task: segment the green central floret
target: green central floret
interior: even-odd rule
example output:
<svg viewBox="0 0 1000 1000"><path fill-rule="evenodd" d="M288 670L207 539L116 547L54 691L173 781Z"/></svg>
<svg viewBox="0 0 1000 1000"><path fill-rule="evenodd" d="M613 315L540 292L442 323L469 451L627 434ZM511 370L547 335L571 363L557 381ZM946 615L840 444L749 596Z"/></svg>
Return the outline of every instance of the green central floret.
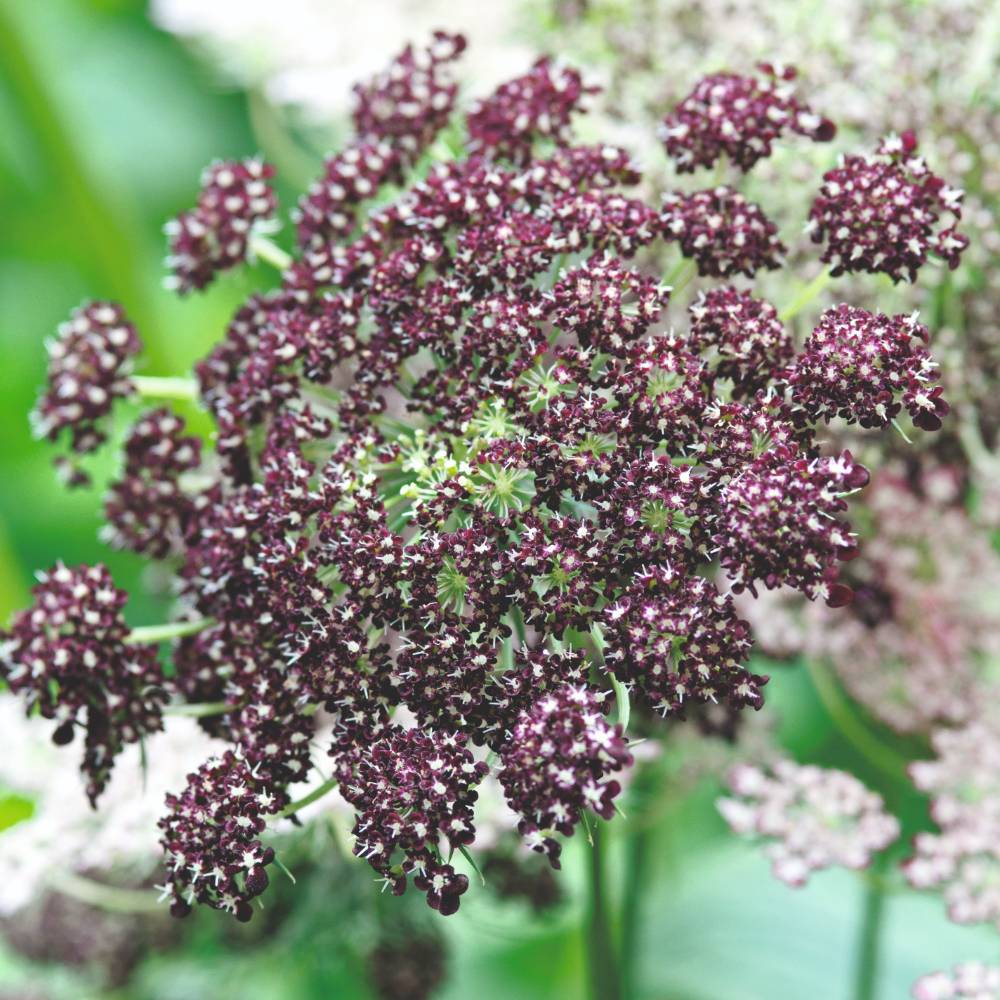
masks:
<svg viewBox="0 0 1000 1000"><path fill-rule="evenodd" d="M652 398L671 392L681 386L684 382L684 374L660 368L655 368L650 371L647 383L647 395Z"/></svg>
<svg viewBox="0 0 1000 1000"><path fill-rule="evenodd" d="M458 571L454 559L447 556L443 561L443 565L437 576L437 596L441 605L448 608L458 614L462 614L465 606L465 599L469 583L467 576Z"/></svg>
<svg viewBox="0 0 1000 1000"><path fill-rule="evenodd" d="M480 466L473 477L473 492L485 509L501 517L507 517L511 510L522 510L535 494L533 472L522 468L487 463Z"/></svg>
<svg viewBox="0 0 1000 1000"><path fill-rule="evenodd" d="M662 501L657 500L645 503L642 509L641 518L642 523L653 532L663 534L670 530L677 531L688 536L694 523L694 518L685 515L681 512L665 505Z"/></svg>

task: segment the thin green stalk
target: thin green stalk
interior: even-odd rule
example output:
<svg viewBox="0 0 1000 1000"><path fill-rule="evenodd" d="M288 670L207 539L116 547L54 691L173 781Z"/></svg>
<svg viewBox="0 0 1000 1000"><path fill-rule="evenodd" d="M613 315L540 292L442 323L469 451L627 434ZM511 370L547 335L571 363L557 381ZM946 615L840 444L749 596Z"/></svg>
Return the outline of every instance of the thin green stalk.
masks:
<svg viewBox="0 0 1000 1000"><path fill-rule="evenodd" d="M283 272L291 266L294 260L292 256L263 234L256 233L251 236L249 243L249 250L252 255Z"/></svg>
<svg viewBox="0 0 1000 1000"><path fill-rule="evenodd" d="M158 625L136 627L126 637L127 642L135 644L153 644L172 639L196 634L213 624L213 619L203 618L198 620L169 623Z"/></svg>
<svg viewBox="0 0 1000 1000"><path fill-rule="evenodd" d="M905 780L909 760L892 747L875 737L856 715L851 705L828 672L815 658L807 657L805 661L806 667L820 700L844 738L867 759L895 781Z"/></svg>
<svg viewBox="0 0 1000 1000"><path fill-rule="evenodd" d="M650 832L648 826L638 825L629 831L626 846L626 866L621 919L621 940L620 961L623 998L630 1000L634 994L635 965L638 953L638 929L641 923L643 891L647 881L647 865L650 840Z"/></svg>
<svg viewBox="0 0 1000 1000"><path fill-rule="evenodd" d="M872 878L865 880L864 906L857 947L855 969L855 1000L876 1000L881 938L881 929L885 900L884 884L882 878Z"/></svg>
<svg viewBox="0 0 1000 1000"><path fill-rule="evenodd" d="M198 396L198 384L194 378L184 377L154 376L132 376L131 381L136 391L140 397L158 399L196 400Z"/></svg>
<svg viewBox="0 0 1000 1000"><path fill-rule="evenodd" d="M622 996L614 945L611 932L604 866L604 851L605 831L599 830L589 851L590 858L589 875L589 907L586 930L587 936L586 944L589 967L589 984L591 997L595 1000L622 1000Z"/></svg>
<svg viewBox="0 0 1000 1000"><path fill-rule="evenodd" d="M171 704L164 707L163 711L165 715L193 718L204 718L224 714L233 710L235 705L225 702L217 702L213 703L187 703Z"/></svg>
<svg viewBox="0 0 1000 1000"><path fill-rule="evenodd" d="M151 913L166 913L165 909L158 903L156 897L151 891L130 889L107 885L81 875L67 871L51 870L46 879L49 886L62 894L90 905L108 911L128 914Z"/></svg>
<svg viewBox="0 0 1000 1000"><path fill-rule="evenodd" d="M329 778L312 791L300 799L293 802L277 813L275 818L285 818L294 814L309 805L323 797L336 787L338 783L335 778Z"/></svg>
<svg viewBox="0 0 1000 1000"><path fill-rule="evenodd" d="M779 313L779 318L782 322L786 322L794 317L813 301L827 286L832 280L830 268L826 267L809 283L803 287L800 292L785 309Z"/></svg>

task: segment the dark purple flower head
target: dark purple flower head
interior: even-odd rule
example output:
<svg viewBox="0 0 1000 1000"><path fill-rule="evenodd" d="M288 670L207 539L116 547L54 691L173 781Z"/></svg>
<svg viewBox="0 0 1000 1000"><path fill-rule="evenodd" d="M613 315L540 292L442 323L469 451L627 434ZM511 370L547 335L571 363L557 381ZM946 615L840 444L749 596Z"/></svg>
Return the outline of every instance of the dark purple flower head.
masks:
<svg viewBox="0 0 1000 1000"><path fill-rule="evenodd" d="M180 294L204 288L213 281L217 273L232 268L247 259L253 227L273 218L276 208L276 199L269 182L275 173L273 167L254 158L241 161L217 162L208 167L203 174L201 191L195 208L179 215L166 226L170 247L167 265L172 272L172 284Z"/></svg>
<svg viewBox="0 0 1000 1000"><path fill-rule="evenodd" d="M477 797L475 789L488 770L484 763L475 763L462 735L440 731L395 730L369 746L357 746L352 758L353 774L342 782L341 793L357 810L354 853L368 861L397 895L405 891L408 875L413 874L414 885L427 895L429 905L444 915L455 913L469 880L440 859L439 843L455 849L474 842L473 807Z"/></svg>
<svg viewBox="0 0 1000 1000"><path fill-rule="evenodd" d="M349 236L356 226L358 206L374 197L385 183L400 178L402 164L399 152L386 140L364 140L354 142L325 160L323 176L313 184L299 202L293 214L300 246L321 248L330 240L342 240Z"/></svg>
<svg viewBox="0 0 1000 1000"><path fill-rule="evenodd" d="M183 436L184 420L172 411L162 408L144 414L132 428L124 447L124 468L122 478L112 484L105 499L104 510L107 525L102 531L102 538L114 546L158 558L181 553L186 525L193 512L193 500L180 484L182 474L197 467L200 463L201 443L199 437Z"/></svg>
<svg viewBox="0 0 1000 1000"><path fill-rule="evenodd" d="M724 278L740 273L752 278L760 268L772 270L782 267L785 248L778 238L776 225L767 218L761 207L727 185L688 194L677 192L664 195L660 220L662 237L668 242L678 241L683 255L696 261L699 275Z"/></svg>
<svg viewBox="0 0 1000 1000"><path fill-rule="evenodd" d="M849 525L836 517L848 507L842 495L868 482L868 474L846 450L839 457L811 458L786 447L771 447L723 487L716 536L720 560L736 592L753 588L757 580L770 589L786 584L800 590L811 599L822 597L833 606L839 606L851 600L851 589L836 580L838 562L852 558L858 550Z"/></svg>
<svg viewBox="0 0 1000 1000"><path fill-rule="evenodd" d="M963 192L946 184L943 179L931 172L923 158L915 154L917 144L912 132L884 139L874 156L844 156L837 167L824 174L823 184L811 208L807 230L814 243L826 243L821 260L832 265L832 275L857 272L886 273L896 282L903 280L915 281L917 272L931 254L941 258L954 270L970 240L955 229L961 218ZM941 223L942 214L952 220L948 226Z"/></svg>
<svg viewBox="0 0 1000 1000"><path fill-rule="evenodd" d="M583 110L586 97L597 92L598 88L585 85L578 70L556 63L547 57L538 60L527 74L502 84L490 97L476 103L467 117L467 126L472 150L498 158L509 159L522 164L530 159L533 143L539 139L549 139L560 145L568 145L570 121L573 113Z"/></svg>
<svg viewBox="0 0 1000 1000"><path fill-rule="evenodd" d="M825 311L788 373L793 402L802 408L809 421L828 420L838 416L867 428L888 426L904 405L917 426L930 431L941 428L941 419L950 409L942 397L935 365L927 349L928 331L914 316L873 314L855 306L841 305Z"/></svg>
<svg viewBox="0 0 1000 1000"><path fill-rule="evenodd" d="M625 683L633 686L640 697L658 714L682 716L690 704L719 703L741 709L749 706L758 710L764 702L761 690L769 678L753 675L742 666L749 655L751 644L749 625L737 616L730 595L721 595L710 581L702 577L684 577L667 566L638 573L632 586L604 610L601 616L606 644L604 655L607 668Z"/></svg>
<svg viewBox="0 0 1000 1000"><path fill-rule="evenodd" d="M576 268L562 275L552 288L548 317L552 323L562 331L573 334L581 345L616 354L620 354L657 322L669 298L669 292L654 279L625 267L612 255L595 255Z"/></svg>
<svg viewBox="0 0 1000 1000"><path fill-rule="evenodd" d="M243 923L252 918L251 900L267 889L269 878L266 869L274 858L274 850L261 844L260 837L265 829L267 817L277 814L287 803L287 796L274 790L269 781L255 772L240 755L228 750L220 757L209 760L188 777L187 787L178 795L166 795L167 815L159 822L167 867L163 889L171 904L171 915L185 917L196 902L230 913Z"/></svg>
<svg viewBox="0 0 1000 1000"><path fill-rule="evenodd" d="M719 377L732 380L736 397L751 395L768 385L794 356L794 346L773 305L733 286L721 286L701 293L689 307L690 327L688 338L689 347L706 358Z"/></svg>
<svg viewBox="0 0 1000 1000"><path fill-rule="evenodd" d="M621 789L620 783L609 776L632 764L632 759L619 726L611 726L604 717L603 699L586 687L566 685L540 697L531 707L521 714L508 745L501 754L502 766L499 778L509 805L520 815L519 829L529 847L547 854L553 867L559 867L560 846L555 833L571 836L585 809L609 820L614 814L614 801Z"/></svg>
<svg viewBox="0 0 1000 1000"><path fill-rule="evenodd" d="M104 565L69 568L58 562L33 589L34 606L15 615L9 632L0 633L0 668L12 692L24 696L28 713L37 708L41 715L58 723L53 738L59 745L71 742L77 725L85 730L85 748L82 769L87 778L87 794L93 805L105 787L117 755L123 747L161 728L162 676L155 648L129 644L128 630L121 613L128 595L115 587Z"/></svg>
<svg viewBox="0 0 1000 1000"><path fill-rule="evenodd" d="M135 329L120 306L109 302L95 302L78 308L60 328L58 338L47 344L49 359L46 389L39 398L31 417L35 432L40 437L55 441L65 429L69 429L72 449L80 454L94 451L107 437L98 424L111 410L116 399L130 396L135 391L129 377L129 360L143 349Z"/></svg>
<svg viewBox="0 0 1000 1000"><path fill-rule="evenodd" d="M458 89L446 68L464 52L466 41L464 36L437 31L428 47L419 50L409 45L383 70L367 82L356 84L353 90L355 102L352 116L357 134L368 142L386 141L412 160L427 146L446 123L453 109Z"/></svg>
<svg viewBox="0 0 1000 1000"><path fill-rule="evenodd" d="M680 173L693 172L700 167L712 167L721 156L726 156L745 173L759 160L770 156L774 141L788 130L818 141L830 141L837 132L832 122L818 115L794 96L792 81L796 74L793 68L760 64L760 77L741 76L733 73L718 73L705 76L663 121L661 133L667 152L674 160Z"/></svg>

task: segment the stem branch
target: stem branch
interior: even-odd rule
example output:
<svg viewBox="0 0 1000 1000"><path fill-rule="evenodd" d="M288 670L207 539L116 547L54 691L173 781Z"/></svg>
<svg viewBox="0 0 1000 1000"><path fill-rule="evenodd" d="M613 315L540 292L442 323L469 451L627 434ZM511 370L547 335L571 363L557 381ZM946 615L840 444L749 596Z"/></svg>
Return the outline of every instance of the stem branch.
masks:
<svg viewBox="0 0 1000 1000"><path fill-rule="evenodd" d="M133 629L126 637L126 641L133 644L152 644L176 638L184 637L198 633L214 623L209 617L201 619L148 626L141 626Z"/></svg>
<svg viewBox="0 0 1000 1000"><path fill-rule="evenodd" d="M830 268L826 267L810 282L802 288L800 292L785 309L779 313L780 322L786 322L794 317L808 305L825 289L832 279Z"/></svg>
<svg viewBox="0 0 1000 1000"><path fill-rule="evenodd" d="M131 382L139 396L147 398L162 399L193 400L198 399L198 384L194 378L184 377L152 376L132 376Z"/></svg>
<svg viewBox="0 0 1000 1000"><path fill-rule="evenodd" d="M881 924L884 908L885 896L881 878L865 879L864 906L856 955L854 1000L875 1000L878 971Z"/></svg>
<svg viewBox="0 0 1000 1000"><path fill-rule="evenodd" d="M259 233L255 233L251 237L249 243L249 250L252 255L283 272L291 266L294 260L292 256L267 237Z"/></svg>
<svg viewBox="0 0 1000 1000"><path fill-rule="evenodd" d="M129 889L108 885L69 871L50 870L47 876L49 886L62 894L94 907L113 912L133 914L144 913L165 913L150 890Z"/></svg>
<svg viewBox="0 0 1000 1000"><path fill-rule="evenodd" d="M301 798L291 803L278 813L275 818L286 818L292 815L321 798L337 787L338 781L334 778L329 778L316 788Z"/></svg>
<svg viewBox="0 0 1000 1000"><path fill-rule="evenodd" d="M590 857L590 905L587 920L587 953L590 975L590 992L593 1000L621 1000L621 992L608 912L608 904L604 875L604 831L599 830L589 851Z"/></svg>

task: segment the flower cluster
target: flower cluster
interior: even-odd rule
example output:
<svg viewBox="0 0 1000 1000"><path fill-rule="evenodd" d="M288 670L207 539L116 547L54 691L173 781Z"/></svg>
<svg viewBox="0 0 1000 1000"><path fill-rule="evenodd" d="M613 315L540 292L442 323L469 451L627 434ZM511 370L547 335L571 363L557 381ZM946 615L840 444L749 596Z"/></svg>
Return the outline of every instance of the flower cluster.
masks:
<svg viewBox="0 0 1000 1000"><path fill-rule="evenodd" d="M958 1000L963 997L972 1000L998 1000L1000 996L1000 967L987 965L980 962L967 962L954 967L950 973L941 971L927 974L916 981L911 989L914 1000Z"/></svg>
<svg viewBox="0 0 1000 1000"><path fill-rule="evenodd" d="M122 478L112 484L105 500L104 512L107 523L102 535L111 545L159 558L181 551L185 526L193 514L194 500L181 488L180 475L199 466L201 451L201 438L183 435L185 421L170 410L161 408L144 414L134 426L124 444L124 466Z"/></svg>
<svg viewBox="0 0 1000 1000"><path fill-rule="evenodd" d="M154 648L131 644L121 612L128 595L115 587L105 566L69 568L59 563L33 588L34 606L16 615L9 632L0 632L0 668L11 691L24 696L28 713L37 708L41 715L57 723L52 739L60 746L72 742L77 726L86 731L82 769L87 778L87 794L94 805L108 781L115 758L124 747L161 728L162 695L155 689L162 676Z"/></svg>
<svg viewBox="0 0 1000 1000"><path fill-rule="evenodd" d="M860 543L860 555L845 567L844 578L854 591L854 599L847 611L833 613L820 604L807 604L789 589L754 600L738 599L739 611L751 621L760 648L772 658L801 654L829 663L848 691L872 716L901 733L925 734L941 725L961 725L977 715L984 698L991 698L991 666L1000 656L1000 613L992 596L1000 591L1000 560L987 533L962 509L957 492L961 484L956 468L912 469L895 463L878 471L865 495L869 525Z"/></svg>
<svg viewBox="0 0 1000 1000"><path fill-rule="evenodd" d="M813 420L828 420L838 416L867 428L886 426L905 406L914 423L926 431L938 430L949 409L942 397L943 388L933 384L938 377L927 347L928 331L914 316L887 316L842 304L826 311L806 342L802 353L794 362L789 373L793 401Z"/></svg>
<svg viewBox="0 0 1000 1000"><path fill-rule="evenodd" d="M120 306L110 302L95 302L78 308L60 328L58 338L47 344L49 359L46 390L40 397L31 417L37 436L55 440L65 431L69 432L72 449L79 453L93 452L107 437L97 424L112 410L115 399L128 397L134 390L129 374L129 360L143 349L135 329Z"/></svg>
<svg viewBox="0 0 1000 1000"><path fill-rule="evenodd" d="M688 343L693 351L712 358L714 369L718 377L732 380L736 397L751 395L771 382L794 356L794 345L772 304L727 284L701 293L689 306L690 324Z"/></svg>
<svg viewBox="0 0 1000 1000"><path fill-rule="evenodd" d="M180 795L168 794L166 802L169 811L161 822L162 844L167 856L167 879L163 890L174 916L186 915L195 901L230 913L243 923L252 919L251 900L265 890L270 882L266 868L274 859L274 851L259 842L268 818L280 811L286 800L270 791L269 784L231 750L219 757L210 759L188 778L187 786Z"/></svg>
<svg viewBox="0 0 1000 1000"><path fill-rule="evenodd" d="M553 831L571 836L585 809L589 809L605 819L610 819L614 811L614 800L621 790L620 783L609 776L631 764L632 759L619 727L610 725L604 718L601 702L596 694L583 687L565 686L542 697L532 708L521 715L513 731L512 748L505 754L500 780L510 804L520 815L519 829L530 847L547 854L554 868L559 866L560 845L553 837Z"/></svg>
<svg viewBox="0 0 1000 1000"><path fill-rule="evenodd" d="M473 807L477 796L474 788L489 770L484 763L474 761L461 734L408 731L391 732L352 760L354 774L344 777L340 791L358 812L354 829L356 854L366 859L397 895L405 891L407 876L412 874L415 887L426 893L429 905L446 916L458 910L460 896L468 889L468 879L440 857L439 842L455 850L474 842Z"/></svg>
<svg viewBox="0 0 1000 1000"><path fill-rule="evenodd" d="M918 789L932 796L931 814L941 833L919 833L914 840L914 855L904 864L907 881L916 888L942 888L950 919L960 924L988 922L1000 927L1000 741L1000 732L994 722L979 718L960 728L939 730L931 738L937 758L912 764L909 775Z"/></svg>
<svg viewBox="0 0 1000 1000"><path fill-rule="evenodd" d="M570 137L570 123L573 113L582 109L582 104L588 95L595 93L595 88L584 84L581 74L575 68L556 64L549 57L538 60L529 72L502 85L488 98L477 103L467 115L467 126L472 148L477 151L523 163L530 159L534 141L539 138L550 139L559 144L568 144Z"/></svg>
<svg viewBox="0 0 1000 1000"><path fill-rule="evenodd" d="M961 218L962 191L948 185L930 170L923 158L915 155L917 141L911 132L885 139L874 156L846 156L838 167L824 174L824 182L810 212L807 231L815 243L825 243L822 259L832 265L833 275L851 272L886 273L895 281L915 281L917 273L932 253L954 270L969 242L967 237L957 232L956 225ZM937 227L943 213L955 221L947 227Z"/></svg>
<svg viewBox="0 0 1000 1000"><path fill-rule="evenodd" d="M886 364L830 373L824 326L798 358L773 306L745 291L699 285L687 330L669 330L670 291L650 264L653 243L679 240L703 278L780 267L782 247L761 211L729 187L669 198L661 215L638 195L641 176L625 150L576 142L570 120L590 91L578 73L545 59L471 108L464 138L449 67L464 45L455 36L437 35L428 50L407 49L385 73L356 89L355 136L331 158L295 213L299 250L288 265L279 251L280 286L242 304L191 385L215 423L217 460L198 464L198 449L166 410L142 417L126 444L126 471L109 498L110 538L153 556L173 555L180 612L171 670L144 677L140 696L210 704L204 728L229 745L171 798L161 827L168 860L167 891L179 916L195 901L247 918L271 857L261 838L269 816L295 813L289 789L307 778L318 713L330 720L333 779L355 812L354 848L398 894L412 883L441 914L455 912L469 881L451 862L475 843L478 788L488 777L501 788L526 843L552 861L586 812L610 819L631 754L623 728L608 721L612 687L624 720L627 703L678 722L710 705L724 717L762 705L766 679L748 669L753 632L737 611L734 592L788 585L835 608L853 596L840 567L857 549L843 498L869 478L849 452L827 447L814 424L891 386L905 405L945 412L925 383L926 356L892 327ZM189 288L245 255L262 185L218 167L203 196L205 267ZM722 87L741 164L748 168L784 128L819 135L826 130L773 76L752 90L756 110L742 117L739 87ZM43 646L61 633L57 611L41 593L29 638ZM875 840L877 808L847 790L845 808ZM7 656L12 677L32 677L32 650L15 644ZM55 713L64 692L44 687Z"/></svg>
<svg viewBox="0 0 1000 1000"><path fill-rule="evenodd" d="M722 798L717 805L734 832L767 840L766 852L776 878L792 886L804 886L814 872L833 866L860 869L867 867L873 854L889 846L900 834L899 822L886 811L881 797L865 788L858 780L845 772L799 765L785 759L766 771L751 765L738 765L731 770L727 784L735 798Z"/></svg>
<svg viewBox="0 0 1000 1000"><path fill-rule="evenodd" d="M761 64L758 78L730 73L716 73L704 77L664 120L661 133L667 152L674 159L679 173L692 172L701 167L712 167L720 157L727 156L741 171L748 172L760 159L770 156L774 143L786 129L817 141L830 141L837 132L832 122L818 115L794 96L792 82L796 75L794 68Z"/></svg>
<svg viewBox="0 0 1000 1000"><path fill-rule="evenodd" d="M730 187L720 186L690 194L675 192L664 195L660 219L664 240L679 242L683 256L695 260L699 275L724 278L737 274L743 274L752 279L759 269L773 270L781 267L785 248L778 238L776 225L768 219L761 208Z"/></svg>
<svg viewBox="0 0 1000 1000"><path fill-rule="evenodd" d="M464 36L437 31L428 48L417 50L408 45L387 68L365 83L354 85L355 103L352 116L357 134L365 140L372 142L385 141L411 159L419 155L446 124L453 110L458 88L445 70L466 48Z"/></svg>
<svg viewBox="0 0 1000 1000"><path fill-rule="evenodd" d="M239 162L220 162L212 164L204 173L196 207L179 215L166 226L170 244L170 255L167 262L172 272L171 285L181 294L204 288L213 281L218 272L230 269L247 259L253 228L271 219L276 209L276 198L268 182L274 174L273 167L255 158Z"/></svg>

